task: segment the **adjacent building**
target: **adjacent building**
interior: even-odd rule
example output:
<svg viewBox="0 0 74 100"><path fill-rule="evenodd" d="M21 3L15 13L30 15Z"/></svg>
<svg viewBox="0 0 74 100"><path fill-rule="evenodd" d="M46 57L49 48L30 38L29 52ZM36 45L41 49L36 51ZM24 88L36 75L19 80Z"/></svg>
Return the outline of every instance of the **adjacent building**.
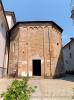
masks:
<svg viewBox="0 0 74 100"><path fill-rule="evenodd" d="M4 57L5 55L4 60L4 67L6 68L6 72L5 76L7 76L8 70L8 65L9 53L10 40L10 38L9 40L10 35L8 31L15 25L16 21L15 15L14 12L7 11L3 12L5 13L6 18L9 29L7 32L6 39L6 44L5 53Z"/></svg>
<svg viewBox="0 0 74 100"><path fill-rule="evenodd" d="M6 11L5 12L6 17L8 24L10 30L14 25L16 22L16 20L14 12Z"/></svg>
<svg viewBox="0 0 74 100"><path fill-rule="evenodd" d="M62 42L61 38L62 32L63 31L55 22L51 21L29 21L27 22L19 22L15 24L13 28L9 31L10 35L10 45L9 58L8 71L8 75L11 76L17 76L19 77L24 76L28 76L32 77L35 76L39 76L48 78L59 77L59 76L64 74L64 65L63 61L62 46Z"/></svg>
<svg viewBox="0 0 74 100"><path fill-rule="evenodd" d="M64 67L67 73L73 73L74 75L74 39L72 38L70 39L72 40L63 47L64 61Z"/></svg>
<svg viewBox="0 0 74 100"><path fill-rule="evenodd" d="M4 65L5 61L4 63L5 58L5 54L6 42L6 37L8 29L8 26L6 18L4 11L4 10L1 0L0 2L0 77L1 77L6 74L6 70L7 70L5 66L4 67L5 63Z"/></svg>
<svg viewBox="0 0 74 100"><path fill-rule="evenodd" d="M8 58L8 54L9 42L8 38L9 36L8 32L10 28L11 29L13 27L16 22L15 15L13 12L6 11L5 13L1 0L0 1L0 77L6 76L7 74Z"/></svg>

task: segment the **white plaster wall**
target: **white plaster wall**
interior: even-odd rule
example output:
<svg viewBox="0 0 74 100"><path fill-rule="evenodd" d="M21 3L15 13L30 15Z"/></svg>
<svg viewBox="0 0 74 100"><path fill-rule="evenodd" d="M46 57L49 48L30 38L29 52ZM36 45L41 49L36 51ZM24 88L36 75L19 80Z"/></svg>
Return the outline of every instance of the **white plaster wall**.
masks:
<svg viewBox="0 0 74 100"><path fill-rule="evenodd" d="M5 71L4 60L5 56L5 52L6 42L6 34L8 30L8 28L6 20L3 9L1 3L0 4L0 76L1 78L3 74L4 76ZM3 71L3 69L4 69L4 70Z"/></svg>
<svg viewBox="0 0 74 100"><path fill-rule="evenodd" d="M7 20L9 27L10 30L14 25L13 19L12 16L8 15L6 15Z"/></svg>
<svg viewBox="0 0 74 100"><path fill-rule="evenodd" d="M5 32L5 29L1 27L1 25L0 25L0 67L3 67L4 52L5 52L5 40L6 40L6 32ZM0 22L1 22L1 19L0 19ZM1 24L1 23L0 24Z"/></svg>
<svg viewBox="0 0 74 100"><path fill-rule="evenodd" d="M6 47L5 51L4 60L4 68L6 68L7 70L8 60L8 51Z"/></svg>
<svg viewBox="0 0 74 100"><path fill-rule="evenodd" d="M72 58L70 59L71 65L71 70L74 70L74 42L71 43L71 47L70 51L72 55Z"/></svg>
<svg viewBox="0 0 74 100"><path fill-rule="evenodd" d="M69 46L68 46L63 49L64 59L64 66L66 71L74 71L74 43L73 41L70 45L71 48L69 50ZM72 56L72 58L70 58L70 57L70 52ZM69 63L66 63L66 59L68 62Z"/></svg>
<svg viewBox="0 0 74 100"><path fill-rule="evenodd" d="M5 56L4 56L5 55L5 46L6 46L6 33L7 33L7 25L4 16L2 13L0 17L0 77L2 77L3 74L3 71L4 73L6 72L4 72L5 68L4 68L4 58ZM4 70L3 70L4 69Z"/></svg>

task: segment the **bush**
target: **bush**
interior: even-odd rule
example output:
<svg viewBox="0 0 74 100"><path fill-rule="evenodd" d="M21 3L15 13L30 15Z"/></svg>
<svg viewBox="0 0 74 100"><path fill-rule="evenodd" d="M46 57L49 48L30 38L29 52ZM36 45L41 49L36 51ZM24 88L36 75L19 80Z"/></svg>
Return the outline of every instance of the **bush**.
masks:
<svg viewBox="0 0 74 100"><path fill-rule="evenodd" d="M38 88L36 86L32 88L33 87L28 86L28 78L24 78L21 80L14 80L10 86L8 88L6 92L1 94L1 98L2 96L4 100L30 100L30 98L32 93L35 92L35 88Z"/></svg>

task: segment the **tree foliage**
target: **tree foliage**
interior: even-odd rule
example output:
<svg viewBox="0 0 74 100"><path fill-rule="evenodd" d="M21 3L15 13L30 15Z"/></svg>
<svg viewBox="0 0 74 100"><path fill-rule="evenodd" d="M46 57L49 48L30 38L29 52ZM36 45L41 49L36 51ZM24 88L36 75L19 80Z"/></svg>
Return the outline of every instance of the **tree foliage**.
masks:
<svg viewBox="0 0 74 100"><path fill-rule="evenodd" d="M35 88L38 88L35 86L36 87L32 87L28 86L28 78L24 78L21 80L14 80L10 86L8 88L6 92L1 94L1 97L3 97L3 100L30 100L30 98L33 92L35 92Z"/></svg>

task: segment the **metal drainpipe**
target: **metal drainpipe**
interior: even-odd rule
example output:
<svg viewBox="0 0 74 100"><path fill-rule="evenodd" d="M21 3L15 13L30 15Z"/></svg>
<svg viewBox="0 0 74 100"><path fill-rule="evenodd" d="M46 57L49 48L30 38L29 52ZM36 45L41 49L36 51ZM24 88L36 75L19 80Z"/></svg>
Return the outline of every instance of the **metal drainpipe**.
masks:
<svg viewBox="0 0 74 100"><path fill-rule="evenodd" d="M7 69L7 77L8 75L9 64L9 59L10 47L10 33L7 37L8 41L7 42L7 46L8 54L8 58Z"/></svg>
<svg viewBox="0 0 74 100"><path fill-rule="evenodd" d="M19 59L19 41L20 39L18 37L18 56L17 63L17 67L16 71L17 69L16 73L17 72L16 76L18 77L18 71ZM19 36L20 38L20 34L19 32Z"/></svg>
<svg viewBox="0 0 74 100"><path fill-rule="evenodd" d="M28 43L26 43L27 47L27 78L29 76L28 73Z"/></svg>
<svg viewBox="0 0 74 100"><path fill-rule="evenodd" d="M26 43L26 46L27 46L27 78L30 75L28 74L28 34L27 34L27 43ZM27 30L28 31L28 29ZM28 33L28 32L27 33Z"/></svg>
<svg viewBox="0 0 74 100"><path fill-rule="evenodd" d="M44 62L44 78L45 76L45 52L44 41L44 33L45 35L44 30L43 28L43 50Z"/></svg>
<svg viewBox="0 0 74 100"><path fill-rule="evenodd" d="M49 49L50 61L50 77L52 77L52 73L51 66L51 52L50 48L51 50L50 43L50 38L49 31L49 27L48 29L48 33L49 45Z"/></svg>

